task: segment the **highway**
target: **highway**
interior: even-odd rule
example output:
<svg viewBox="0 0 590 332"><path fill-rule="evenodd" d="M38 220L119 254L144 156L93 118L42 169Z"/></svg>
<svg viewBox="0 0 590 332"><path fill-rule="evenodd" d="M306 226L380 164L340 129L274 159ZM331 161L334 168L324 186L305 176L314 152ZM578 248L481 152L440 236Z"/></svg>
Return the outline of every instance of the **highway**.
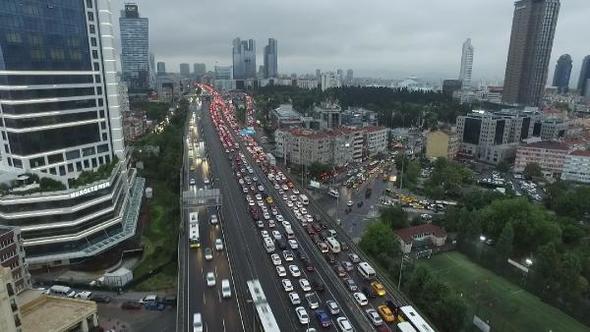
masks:
<svg viewBox="0 0 590 332"><path fill-rule="evenodd" d="M188 229L188 220L191 212L198 212L200 240L200 248L189 249L188 238L185 238L185 244L180 246L186 249L181 253L185 255L185 286L187 305L186 325L188 331L192 331L193 313L201 313L203 322L205 326L205 331L244 331L233 285L232 273L228 260L226 247L223 251L215 251L215 240L222 237L223 219L220 224L214 225L209 224L210 215L217 214L217 208L213 206L189 207L183 205L183 213L185 225L185 229ZM208 160L204 158L196 163L194 171L186 166L183 181L185 190L195 191L213 184L206 184L205 180L210 178ZM202 139L197 125L188 125L185 143L197 146ZM232 297L224 300L221 295L221 279L229 279L232 286ZM207 286L205 276L207 272L214 272L216 277L216 284L213 288ZM211 248L214 258L209 262L204 259L204 248ZM188 165L189 154L187 152L185 165ZM196 181L191 185L191 179ZM193 114L188 114L190 119ZM196 114L202 113L197 111Z"/></svg>
<svg viewBox="0 0 590 332"><path fill-rule="evenodd" d="M253 226L244 197L234 176L228 157L225 153L218 136L212 124L210 116L203 111L202 126L205 140L208 146L209 157L211 161L211 168L215 170L215 181L221 190L224 202L221 213L225 229L226 244L230 247L229 251L233 265L236 288L243 309L246 331L254 331L255 318L256 314L253 304L249 301L249 297L246 285L247 280L256 279L260 280L267 299L281 331L292 331L301 330L300 325L295 316L291 305L283 294L284 292L276 276L275 268L268 259L262 244L260 236ZM204 111L209 105L203 105Z"/></svg>

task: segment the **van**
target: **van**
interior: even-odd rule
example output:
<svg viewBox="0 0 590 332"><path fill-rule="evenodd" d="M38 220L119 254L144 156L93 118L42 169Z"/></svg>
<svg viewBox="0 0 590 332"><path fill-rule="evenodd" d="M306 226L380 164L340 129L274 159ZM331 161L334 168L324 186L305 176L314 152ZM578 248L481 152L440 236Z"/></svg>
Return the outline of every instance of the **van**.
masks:
<svg viewBox="0 0 590 332"><path fill-rule="evenodd" d="M228 279L222 279L221 287L222 297L225 298L231 298L231 287Z"/></svg>
<svg viewBox="0 0 590 332"><path fill-rule="evenodd" d="M336 189L330 188L328 192L329 195L334 198L338 198L339 197L339 193Z"/></svg>
<svg viewBox="0 0 590 332"><path fill-rule="evenodd" d="M63 296L72 298L76 296L76 292L69 287L65 286L57 285L53 285L45 292L50 295Z"/></svg>

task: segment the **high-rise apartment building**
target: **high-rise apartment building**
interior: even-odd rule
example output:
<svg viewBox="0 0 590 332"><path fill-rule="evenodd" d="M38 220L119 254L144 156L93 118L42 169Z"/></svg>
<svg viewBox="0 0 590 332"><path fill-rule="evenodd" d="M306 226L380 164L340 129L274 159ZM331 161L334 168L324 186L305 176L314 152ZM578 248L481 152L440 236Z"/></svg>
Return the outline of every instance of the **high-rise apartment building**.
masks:
<svg viewBox="0 0 590 332"><path fill-rule="evenodd" d="M268 44L264 48L264 78L270 78L277 77L278 73L278 48L276 39L268 38Z"/></svg>
<svg viewBox="0 0 590 332"><path fill-rule="evenodd" d="M166 74L166 66L165 62L157 62L157 74L159 75Z"/></svg>
<svg viewBox="0 0 590 332"><path fill-rule="evenodd" d="M255 42L252 38L247 41L243 41L236 37L233 41L232 57L233 59L233 75L234 79L243 79L256 78L256 51Z"/></svg>
<svg viewBox="0 0 590 332"><path fill-rule="evenodd" d="M67 264L86 259L111 248L134 234L143 186L142 180L136 178L136 171L127 167L120 109L119 86L110 0L85 1L72 0L61 2L53 2L49 11L45 2L28 2L26 6L0 6L0 16L14 19L0 21L0 46L3 55L0 59L0 113L4 119L0 127L2 146L0 154L3 188L0 192L0 225L15 226L20 228L29 267ZM18 44L13 39L23 35L23 27L11 24L15 20L36 22L26 27L26 36ZM91 177L79 177L83 172L93 172Z"/></svg>
<svg viewBox="0 0 590 332"><path fill-rule="evenodd" d="M181 63L179 67L180 73L181 76L186 77L190 76L190 65L187 63Z"/></svg>
<svg viewBox="0 0 590 332"><path fill-rule="evenodd" d="M577 88L581 95L583 96L590 97L590 89L588 88L590 85L589 81L590 79L590 55L587 55L584 59L582 64L579 78Z"/></svg>
<svg viewBox="0 0 590 332"><path fill-rule="evenodd" d="M200 76L205 74L206 72L206 65L203 63L194 63L193 66L193 74L196 76Z"/></svg>
<svg viewBox="0 0 590 332"><path fill-rule="evenodd" d="M463 44L459 78L462 82L462 88L471 88L472 71L473 65L474 49L471 43L471 39L469 37Z"/></svg>
<svg viewBox="0 0 590 332"><path fill-rule="evenodd" d="M126 3L121 13L119 20L121 40L121 66L123 78L131 89L144 89L149 87L150 66L149 51L149 23L148 18L140 17L137 4L131 3Z"/></svg>
<svg viewBox="0 0 590 332"><path fill-rule="evenodd" d="M548 68L560 6L560 0L520 0L515 2L515 7L513 19L509 50L507 60L504 83L503 102L510 104L517 104L533 106L538 106L543 96L548 74Z"/></svg>
<svg viewBox="0 0 590 332"><path fill-rule="evenodd" d="M555 69L553 80L553 86L557 88L559 93L567 93L569 89L569 85L571 72L572 68L572 59L569 54L565 54L560 56L557 62Z"/></svg>

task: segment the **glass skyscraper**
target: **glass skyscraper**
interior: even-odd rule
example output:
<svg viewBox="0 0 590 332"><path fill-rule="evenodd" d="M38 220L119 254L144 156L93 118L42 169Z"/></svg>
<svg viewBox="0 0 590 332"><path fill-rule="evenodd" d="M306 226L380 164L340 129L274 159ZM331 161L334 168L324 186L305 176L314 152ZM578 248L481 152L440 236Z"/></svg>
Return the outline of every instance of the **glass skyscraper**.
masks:
<svg viewBox="0 0 590 332"><path fill-rule="evenodd" d="M137 4L127 3L121 13L119 20L121 39L121 66L123 78L128 84L131 89L145 89L149 87L150 73L149 42L149 23L148 18L140 17Z"/></svg>
<svg viewBox="0 0 590 332"><path fill-rule="evenodd" d="M36 0L24 1L4 1L0 2L0 115L2 119L0 126L2 144L0 155L0 225L20 226L29 264L43 264L58 265L89 257L118 243L111 238L123 232L123 220L130 202L129 190L136 184L135 171L127 169L120 110L119 85L116 66L110 0L64 0L51 2ZM88 180L81 179L82 172L94 172L98 170L112 170Z"/></svg>

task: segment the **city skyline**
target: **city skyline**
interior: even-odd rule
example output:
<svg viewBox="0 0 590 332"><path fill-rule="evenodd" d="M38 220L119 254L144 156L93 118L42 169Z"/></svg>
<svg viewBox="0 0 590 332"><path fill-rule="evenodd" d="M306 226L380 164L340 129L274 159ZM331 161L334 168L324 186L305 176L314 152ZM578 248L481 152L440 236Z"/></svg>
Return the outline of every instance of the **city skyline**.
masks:
<svg viewBox="0 0 590 332"><path fill-rule="evenodd" d="M332 70L339 68L354 68L357 77L369 76L400 79L413 75L428 79L456 78L460 63L460 55L457 51L466 38L471 38L479 52L472 72L474 85L482 78L499 81L503 79L508 49L513 10L513 2L465 1L427 5L428 12L424 11L424 2L397 1L393 3L378 1L368 8L357 8L353 2L324 3L272 4L263 6L255 3L242 3L202 4L200 11L215 13L193 23L190 29L179 29L185 13L189 15L194 4L183 0L176 6L167 8L157 3L147 2L141 4L143 15L151 19L151 44L157 60L167 62L171 68L177 68L180 62L204 62L209 69L216 65L231 65L231 42L237 35L254 39L262 46L270 36L281 41L280 74L313 73L315 69ZM586 19L590 11L584 0L572 0L562 5L555 41L550 63L555 63L560 54L569 53L573 60L573 73L579 73L582 59L590 53L590 49L578 41L578 32L590 27ZM227 22L223 29L208 29L209 18L223 15L221 8L246 14L240 22ZM348 21L332 11L354 12L355 16ZM263 48L259 47L257 57L262 64ZM303 22L296 22L295 17L307 17ZM179 6L189 8L185 11L178 11ZM276 15L287 11L290 15ZM304 10L306 15L296 15ZM473 13L487 13L479 16Z"/></svg>

